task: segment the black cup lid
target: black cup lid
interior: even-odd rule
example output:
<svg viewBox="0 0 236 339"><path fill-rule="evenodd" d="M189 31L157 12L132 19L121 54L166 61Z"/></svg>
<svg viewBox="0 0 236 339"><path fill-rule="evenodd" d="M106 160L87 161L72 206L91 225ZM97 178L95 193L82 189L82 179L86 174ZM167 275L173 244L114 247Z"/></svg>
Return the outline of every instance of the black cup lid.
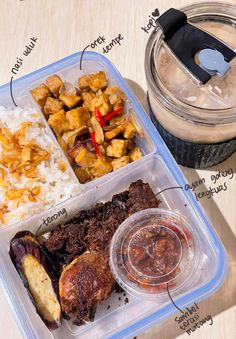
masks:
<svg viewBox="0 0 236 339"><path fill-rule="evenodd" d="M236 54L233 50L221 41L212 35L189 23L188 23L186 14L184 12L171 8L162 15L156 20L158 24L163 32L163 39L169 49L175 56L194 77L198 79L201 84L207 83L213 75L224 76L230 69L229 62L235 58Z"/></svg>

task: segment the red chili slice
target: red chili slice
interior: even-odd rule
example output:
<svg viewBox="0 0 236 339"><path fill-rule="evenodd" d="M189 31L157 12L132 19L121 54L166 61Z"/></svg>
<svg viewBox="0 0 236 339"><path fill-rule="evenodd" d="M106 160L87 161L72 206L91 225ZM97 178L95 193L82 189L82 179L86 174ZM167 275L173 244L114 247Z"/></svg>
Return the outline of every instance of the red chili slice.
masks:
<svg viewBox="0 0 236 339"><path fill-rule="evenodd" d="M115 116L121 113L122 111L122 107L120 107L118 108L104 117L104 120L107 121L108 121Z"/></svg>
<svg viewBox="0 0 236 339"><path fill-rule="evenodd" d="M101 152L100 154L100 150L95 138L95 132L92 132L91 134L91 138L95 151L97 156L100 156Z"/></svg>
<svg viewBox="0 0 236 339"><path fill-rule="evenodd" d="M95 107L95 116L98 121L102 127L106 126L106 123L102 115L101 114L101 113L97 107Z"/></svg>

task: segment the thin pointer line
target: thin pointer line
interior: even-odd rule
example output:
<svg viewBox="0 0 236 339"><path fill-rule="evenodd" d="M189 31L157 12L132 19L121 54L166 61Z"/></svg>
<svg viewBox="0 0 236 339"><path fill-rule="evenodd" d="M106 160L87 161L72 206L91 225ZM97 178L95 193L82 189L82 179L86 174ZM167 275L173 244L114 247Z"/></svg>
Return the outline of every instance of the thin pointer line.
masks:
<svg viewBox="0 0 236 339"><path fill-rule="evenodd" d="M13 77L11 77L10 84L10 92L12 100L15 106L17 107L17 105L14 100L12 90L12 83Z"/></svg>
<svg viewBox="0 0 236 339"><path fill-rule="evenodd" d="M184 313L175 303L172 298L170 294L169 289L168 282L167 285L167 291L170 299L175 307L182 313Z"/></svg>
<svg viewBox="0 0 236 339"><path fill-rule="evenodd" d="M80 70L82 70L82 61L83 55L85 51L89 46L90 48L90 45L86 46L82 52L80 60Z"/></svg>
<svg viewBox="0 0 236 339"><path fill-rule="evenodd" d="M36 232L36 237L38 233L41 229L42 227L42 223L38 228Z"/></svg>
<svg viewBox="0 0 236 339"><path fill-rule="evenodd" d="M157 195L165 191L172 189L177 189L178 188L183 189L183 187L179 186L175 186L177 187L172 187L166 188L156 194Z"/></svg>

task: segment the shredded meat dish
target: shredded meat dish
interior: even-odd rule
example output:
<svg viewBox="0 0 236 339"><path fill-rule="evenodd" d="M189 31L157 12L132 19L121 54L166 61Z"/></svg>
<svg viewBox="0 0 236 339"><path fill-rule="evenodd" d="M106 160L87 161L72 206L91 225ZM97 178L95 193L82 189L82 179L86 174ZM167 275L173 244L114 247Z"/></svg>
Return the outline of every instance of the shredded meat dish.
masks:
<svg viewBox="0 0 236 339"><path fill-rule="evenodd" d="M50 235L44 244L44 247L53 261L58 263L58 267L62 272L60 277L59 286L62 311L65 316L71 318L75 324L80 325L88 321L93 319L97 304L108 297L115 288L116 284L109 267L109 245L116 230L125 219L134 213L144 209L158 207L159 202L154 193L148 184L138 180L130 185L129 190L120 193L113 196L112 200L105 203L99 203L87 210L82 210L72 219L66 223L58 226Z"/></svg>

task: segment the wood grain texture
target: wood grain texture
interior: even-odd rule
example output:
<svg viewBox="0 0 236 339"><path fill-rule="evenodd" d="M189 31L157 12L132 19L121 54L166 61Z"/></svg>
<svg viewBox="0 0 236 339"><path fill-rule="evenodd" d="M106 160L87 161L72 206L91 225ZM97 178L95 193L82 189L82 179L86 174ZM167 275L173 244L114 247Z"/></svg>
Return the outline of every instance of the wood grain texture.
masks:
<svg viewBox="0 0 236 339"><path fill-rule="evenodd" d="M180 7L193 1L188 0L73 0L0 0L0 31L1 35L0 44L0 84L8 82L11 76L11 69L31 37L38 37L37 45L31 55L25 59L18 76L26 74L68 55L81 50L100 35L105 35L107 43L120 33L124 37L121 47L115 46L107 56L112 61L127 80L144 107L146 107L146 83L144 69L144 53L148 35L140 28L148 23L149 16L156 7L162 12L170 7ZM222 240L228 253L229 259L229 273L225 283L219 291L209 299L200 304L202 317L210 314L215 317L213 326L206 325L191 335L191 339L232 339L236 338L236 193L236 174L233 179L226 179L228 189L210 199L204 198L200 200L208 216ZM0 290L0 338L13 339L22 339L21 335L6 300ZM140 339L171 339L177 337L183 339L189 337L177 328L172 318L165 323L151 328L139 336ZM203 177L206 179L205 187L211 186L211 175L221 170L232 168L236 172L236 154L222 164L206 170L197 170L182 168L190 183ZM101 52L100 46L96 51ZM205 189L201 187L201 191Z"/></svg>

